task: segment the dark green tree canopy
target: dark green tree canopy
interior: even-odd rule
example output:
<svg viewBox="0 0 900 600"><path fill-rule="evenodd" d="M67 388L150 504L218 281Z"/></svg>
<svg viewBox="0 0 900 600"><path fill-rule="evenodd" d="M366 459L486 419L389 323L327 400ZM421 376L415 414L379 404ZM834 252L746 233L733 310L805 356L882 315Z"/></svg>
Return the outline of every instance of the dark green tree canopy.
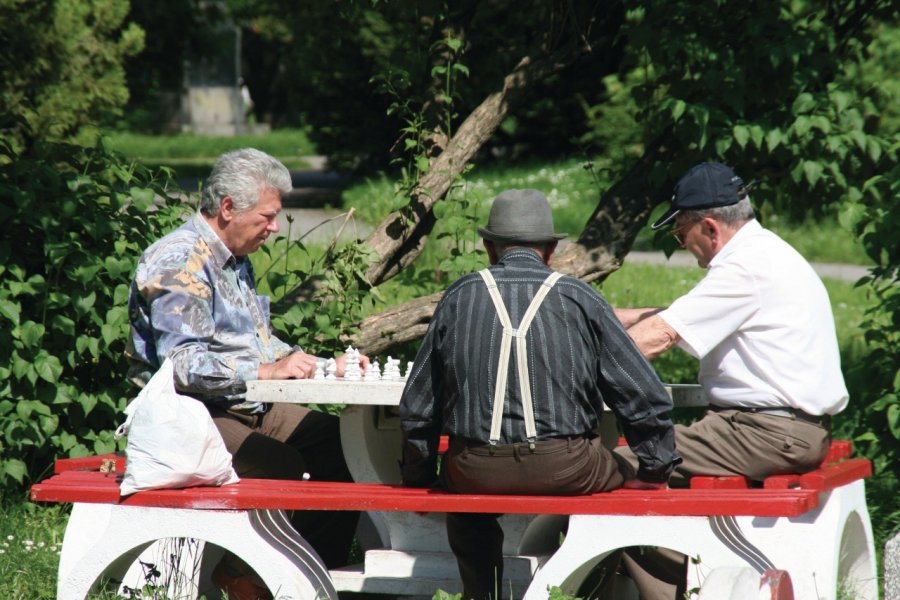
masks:
<svg viewBox="0 0 900 600"><path fill-rule="evenodd" d="M143 48L144 32L134 24L125 24L129 8L129 0L111 0L104 2L85 0L0 0L0 35L4 48L0 56L0 113L12 113L24 116L37 135L43 138L62 139L76 138L87 139L96 134L96 128L119 114L128 98L123 62Z"/></svg>

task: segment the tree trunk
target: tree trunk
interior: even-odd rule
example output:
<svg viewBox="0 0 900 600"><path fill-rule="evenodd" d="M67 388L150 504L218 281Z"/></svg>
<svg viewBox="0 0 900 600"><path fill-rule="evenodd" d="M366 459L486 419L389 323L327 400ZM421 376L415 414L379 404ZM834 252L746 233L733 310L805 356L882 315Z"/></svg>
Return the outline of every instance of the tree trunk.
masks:
<svg viewBox="0 0 900 600"><path fill-rule="evenodd" d="M414 299L367 318L360 325L360 332L350 342L362 352L372 356L383 353L396 345L422 338L425 333L436 306L442 295L442 291L430 295Z"/></svg>
<svg viewBox="0 0 900 600"><path fill-rule="evenodd" d="M441 154L433 160L429 170L421 179L413 192L408 207L391 213L364 242L377 252L379 259L367 270L367 279L373 287L395 275L419 255L435 222L432 208L447 192L468 163L499 126L509 112L510 108L531 84L571 63L587 49L571 49L553 54L544 59L533 61L528 57L523 58L513 71L505 77L501 90L490 95L466 118Z"/></svg>
<svg viewBox="0 0 900 600"><path fill-rule="evenodd" d="M621 266L638 233L646 223L651 211L666 195L658 189L649 176L650 165L658 164L666 158L662 144L654 144L622 178L601 196L597 208L586 224L585 228L576 241L564 245L555 255L552 264L554 269L589 282L604 278ZM364 353L377 354L399 344L416 340L423 336L442 293L437 293L401 304L381 313L369 317L360 324L360 333L351 341Z"/></svg>
<svg viewBox="0 0 900 600"><path fill-rule="evenodd" d="M553 259L553 269L589 282L603 279L621 266L637 235L646 224L652 210L666 195L653 181L651 176L652 165L663 163L667 153L663 144L657 140L623 176L619 181L601 195L598 205L578 239L557 252ZM665 181L660 181L658 185L666 185Z"/></svg>

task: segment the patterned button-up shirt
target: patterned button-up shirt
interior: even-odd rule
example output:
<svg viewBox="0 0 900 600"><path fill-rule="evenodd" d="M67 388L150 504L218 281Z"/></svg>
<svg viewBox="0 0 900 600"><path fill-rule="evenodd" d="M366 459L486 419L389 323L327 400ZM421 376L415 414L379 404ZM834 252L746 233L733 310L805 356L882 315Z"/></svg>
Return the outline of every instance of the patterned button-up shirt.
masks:
<svg viewBox="0 0 900 600"><path fill-rule="evenodd" d="M126 353L130 363L129 378L140 385L146 382L168 355L174 363L176 389L204 401L250 412L262 409L258 403L245 402L246 381L257 379L259 364L273 362L291 353L295 349L272 335L269 326L269 297L256 294L254 273L249 259L234 256L200 214L196 214L191 220L153 244L143 253L131 285L129 301L131 335Z"/></svg>
<svg viewBox="0 0 900 600"><path fill-rule="evenodd" d="M674 432L670 416L672 401L651 365L638 350L609 305L590 285L566 275L555 284L533 320L526 336L537 439L583 435L596 429L605 403L617 416L626 438L640 460L639 477L646 481L665 481L679 458L674 449ZM409 483L428 483L435 475L438 439L442 433L488 444L502 328L484 281L476 272L462 277L447 289L435 312L402 395L400 410L404 438L403 479ZM513 325L517 326L543 281L552 272L531 249L512 249L491 270ZM499 444L525 441L526 434L513 347Z"/></svg>

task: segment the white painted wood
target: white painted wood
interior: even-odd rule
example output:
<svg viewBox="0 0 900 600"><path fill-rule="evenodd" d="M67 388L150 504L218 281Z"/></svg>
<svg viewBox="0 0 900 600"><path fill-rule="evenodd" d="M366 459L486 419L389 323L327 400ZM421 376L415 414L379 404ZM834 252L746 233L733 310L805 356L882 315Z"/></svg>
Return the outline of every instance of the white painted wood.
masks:
<svg viewBox="0 0 900 600"><path fill-rule="evenodd" d="M716 586L744 586L743 575L730 578L722 569L753 570L759 590L759 577L766 567L789 571L797 599L836 600L839 586L853 591L858 600L877 600L874 548L862 480L822 495L820 508L796 518L728 518L594 515L570 517L564 541L557 549L565 517L506 515L500 519L505 533L504 549L514 597L529 600L546 600L549 586L560 586L564 592L575 593L590 569L612 551L632 545L662 546L701 558L689 574L689 587L708 585L705 597L722 597ZM312 549L292 529L280 511L191 510L76 504L69 522L60 559L58 593L61 600L81 600L101 576L121 577L142 551L162 537L194 537L232 551L251 565L281 600L296 598L305 600L336 598L336 590L430 597L438 587L452 593L459 591L455 560L447 544L444 515L397 512L369 513L379 542L367 549L365 564L327 572ZM400 429L397 408L404 383L296 380L249 382L249 400L346 405L341 421L341 434L348 464L357 482L399 483ZM677 406L702 406L706 403L699 385L669 387ZM614 419L603 419L605 440L615 444Z"/></svg>
<svg viewBox="0 0 900 600"><path fill-rule="evenodd" d="M398 406L405 384L404 382L388 381L366 381L298 379L294 380L256 380L247 382L247 401L313 404L367 405L378 406ZM693 384L672 384L666 386L676 407L700 407L708 404L700 385Z"/></svg>

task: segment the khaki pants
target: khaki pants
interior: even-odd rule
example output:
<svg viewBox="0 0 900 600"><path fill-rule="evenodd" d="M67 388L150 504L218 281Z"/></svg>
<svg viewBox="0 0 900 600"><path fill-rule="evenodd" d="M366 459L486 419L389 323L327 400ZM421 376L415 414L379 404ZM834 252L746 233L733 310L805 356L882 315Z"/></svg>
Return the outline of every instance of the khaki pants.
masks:
<svg viewBox="0 0 900 600"><path fill-rule="evenodd" d="M536 442L534 451L530 450L527 443L499 445L492 451L488 445L472 445L454 437L442 463L441 484L446 489L460 493L546 495L579 495L612 490L621 486L624 480L610 451L605 448L598 437L591 439L580 438L556 439ZM466 599L495 600L503 596L503 532L497 520L498 514L451 513L446 516L449 543L457 559Z"/></svg>
<svg viewBox="0 0 900 600"><path fill-rule="evenodd" d="M673 487L686 487L693 475L723 476L742 475L757 481L776 474L803 473L818 468L828 451L831 441L830 428L798 419L736 410L711 410L700 420L689 425L675 425L676 448L683 459L670 477L669 484ZM649 548L639 552L627 550L622 563L627 573L634 579L643 600L676 599L679 589L684 589L686 559L684 555L668 550L656 552ZM617 447L614 452L625 464L622 469L633 478L638 462L636 456L626 447ZM671 575L674 570L682 572L682 581L674 581Z"/></svg>
<svg viewBox="0 0 900 600"><path fill-rule="evenodd" d="M232 454L234 467L239 476L251 478L300 480L306 471L312 480L351 482L352 478L344 459L337 417L297 405L274 403L266 414L250 415L210 408L214 422L221 433L227 449ZM343 511L334 512L301 510L292 512L291 521L296 530L314 547L328 568L334 568L346 565L359 516L359 512Z"/></svg>

